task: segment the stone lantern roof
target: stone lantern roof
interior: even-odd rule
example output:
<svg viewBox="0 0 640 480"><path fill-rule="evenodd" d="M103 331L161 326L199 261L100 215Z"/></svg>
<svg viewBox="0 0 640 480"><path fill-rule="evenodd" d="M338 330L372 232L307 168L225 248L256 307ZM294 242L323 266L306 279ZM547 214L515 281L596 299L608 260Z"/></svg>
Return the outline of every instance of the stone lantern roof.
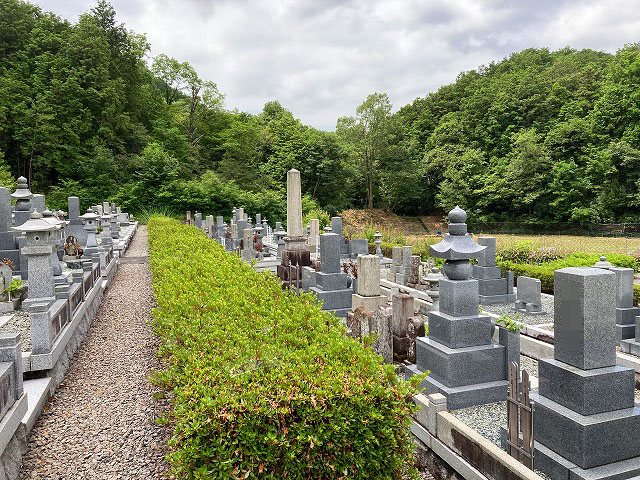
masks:
<svg viewBox="0 0 640 480"><path fill-rule="evenodd" d="M43 220L60 229L61 229L68 224L68 222L61 220L60 220L53 215L55 214L48 209L45 209L42 213Z"/></svg>
<svg viewBox="0 0 640 480"><path fill-rule="evenodd" d="M17 200L22 199L30 199L34 196L30 190L29 191L27 179L23 176L22 176L17 179L17 187L15 191L11 195L11 197Z"/></svg>
<svg viewBox="0 0 640 480"><path fill-rule="evenodd" d="M450 211L448 217L450 222L448 232L438 244L430 245L430 251L432 256L449 260L467 260L473 258L477 258L482 251L486 248L475 243L471 236L467 235L467 227L466 223L467 216L466 212L457 206Z"/></svg>
<svg viewBox="0 0 640 480"><path fill-rule="evenodd" d="M90 209L88 212L84 214L79 216L78 218L82 219L83 221L92 220L97 220L99 217L100 216L95 213L93 213Z"/></svg>
<svg viewBox="0 0 640 480"><path fill-rule="evenodd" d="M31 219L17 227L12 227L13 230L19 232L33 233L38 232L44 232L56 230L60 227L53 225L48 221L42 217L42 214L34 210L31 214Z"/></svg>

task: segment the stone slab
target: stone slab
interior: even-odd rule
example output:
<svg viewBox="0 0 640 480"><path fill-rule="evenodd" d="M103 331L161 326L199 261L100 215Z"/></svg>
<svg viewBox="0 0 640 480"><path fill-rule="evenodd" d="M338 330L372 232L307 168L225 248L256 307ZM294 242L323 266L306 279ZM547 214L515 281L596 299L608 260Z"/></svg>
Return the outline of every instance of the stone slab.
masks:
<svg viewBox="0 0 640 480"><path fill-rule="evenodd" d="M539 394L582 415L591 415L604 412L634 407L635 371L630 368L618 366L587 370L582 370L554 359L541 359L538 366L539 386Z"/></svg>
<svg viewBox="0 0 640 480"><path fill-rule="evenodd" d="M631 325L635 326L635 317L640 316L640 307L627 307L623 308L619 307L616 307L616 324L623 325Z"/></svg>
<svg viewBox="0 0 640 480"><path fill-rule="evenodd" d="M353 239L349 241L349 253L352 258L356 258L360 255L368 255L368 239Z"/></svg>
<svg viewBox="0 0 640 480"><path fill-rule="evenodd" d="M503 295L508 293L508 287L506 279L500 278L501 279L478 280L479 295L486 296Z"/></svg>
<svg viewBox="0 0 640 480"><path fill-rule="evenodd" d="M353 290L349 288L341 290L332 290L328 291L322 290L316 287L311 287L309 290L315 294L318 300L323 302L322 307L323 310L347 309L351 311L351 303L353 292Z"/></svg>
<svg viewBox="0 0 640 480"><path fill-rule="evenodd" d="M455 317L439 311L428 311L429 337L434 340L451 348L458 348L483 345L489 344L494 330L491 318L487 315L478 315L466 317Z"/></svg>
<svg viewBox="0 0 640 480"><path fill-rule="evenodd" d="M442 383L448 387L455 387L504 380L504 366L505 348L500 345L493 344L478 346L452 349L428 337L417 337L416 342L416 351L417 367L422 371L430 370L430 377Z"/></svg>
<svg viewBox="0 0 640 480"><path fill-rule="evenodd" d="M514 292L510 294L490 295L479 295L479 304L483 305L506 304L514 303L516 295Z"/></svg>
<svg viewBox="0 0 640 480"><path fill-rule="evenodd" d="M347 273L335 273L315 272L314 286L321 290L329 291L336 290L340 290L347 289L348 277Z"/></svg>
<svg viewBox="0 0 640 480"><path fill-rule="evenodd" d="M320 234L320 255L321 271L324 273L337 273L341 272L341 251L340 246L342 237L335 233Z"/></svg>
<svg viewBox="0 0 640 480"><path fill-rule="evenodd" d="M25 425L25 427L28 434L42 412L49 397L49 391L52 380L52 377L45 377L26 380L24 383L24 391L28 400L28 408L21 422Z"/></svg>
<svg viewBox="0 0 640 480"><path fill-rule="evenodd" d="M491 267L496 265L496 243L497 245L496 237L482 236L477 239L478 246L479 245L487 247L479 254L478 259L478 265L483 266Z"/></svg>
<svg viewBox="0 0 640 480"><path fill-rule="evenodd" d="M559 455L541 443L536 441L534 444L534 465L537 470L545 473L550 479L585 480L610 480L637 479L640 474L640 458L636 457L626 460L588 469L583 469Z"/></svg>
<svg viewBox="0 0 640 480"><path fill-rule="evenodd" d="M447 408L453 410L470 407L476 405L480 405L506 400L508 385L507 380L476 384L458 387L449 387L438 381L432 375L428 375L419 386L426 389L426 394L434 394L439 393L443 395L447 398ZM408 379L417 374L424 373L418 369L416 365L410 365L405 368L405 378Z"/></svg>
<svg viewBox="0 0 640 480"><path fill-rule="evenodd" d="M11 439L21 423L22 419L27 411L28 405L26 394L23 393L22 395L5 414L0 421L0 452L4 452Z"/></svg>
<svg viewBox="0 0 640 480"><path fill-rule="evenodd" d="M635 457L640 455L640 408L637 407L584 416L534 392L530 397L534 404L534 434L536 440L544 441L544 444L558 454L582 468L586 469Z"/></svg>
<svg viewBox="0 0 640 480"><path fill-rule="evenodd" d="M502 274L500 266L494 266L488 267L474 264L472 267L472 278L480 280L497 279L501 278Z"/></svg>
<svg viewBox="0 0 640 480"><path fill-rule="evenodd" d="M357 294L352 294L352 310L355 310L360 307L364 307L364 310L368 312L372 312L376 310L381 306L387 305L387 297L382 295L376 296L364 296Z"/></svg>

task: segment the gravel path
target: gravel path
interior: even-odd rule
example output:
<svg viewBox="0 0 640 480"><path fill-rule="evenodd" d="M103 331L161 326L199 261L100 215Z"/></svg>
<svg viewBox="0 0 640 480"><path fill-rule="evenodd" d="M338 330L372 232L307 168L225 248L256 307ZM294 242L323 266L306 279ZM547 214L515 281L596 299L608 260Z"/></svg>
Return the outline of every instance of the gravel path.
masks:
<svg viewBox="0 0 640 480"><path fill-rule="evenodd" d="M120 266L113 283L107 292L87 337L77 352L62 384L48 404L29 437L29 449L23 460L19 479L159 479L169 469L164 459L169 431L155 423L162 410L164 405L153 398L158 389L150 384L148 378L153 368L159 367L156 357L157 341L147 323L153 303L148 266L143 264L127 264ZM135 256L147 255L147 228L141 225L126 255Z"/></svg>

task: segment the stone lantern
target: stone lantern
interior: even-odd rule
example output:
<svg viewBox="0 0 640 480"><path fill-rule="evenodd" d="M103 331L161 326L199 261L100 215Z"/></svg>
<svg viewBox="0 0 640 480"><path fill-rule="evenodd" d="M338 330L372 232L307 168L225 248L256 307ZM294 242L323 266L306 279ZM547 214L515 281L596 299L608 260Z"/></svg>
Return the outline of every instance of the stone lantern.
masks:
<svg viewBox="0 0 640 480"><path fill-rule="evenodd" d="M56 229L52 231L52 242L54 247L51 255L52 267L54 276L60 276L62 273L62 266L61 266L57 251L62 248L64 240L63 237L63 230L67 223L67 222L57 219L51 211L46 208L42 213L42 219L51 225Z"/></svg>
<svg viewBox="0 0 640 480"><path fill-rule="evenodd" d="M103 247L104 246L113 244L110 228L112 216L110 213L104 213L100 218L100 225L103 229L101 239Z"/></svg>
<svg viewBox="0 0 640 480"><path fill-rule="evenodd" d="M374 234L374 243L376 247L376 253L375 253L378 257L383 258L383 254L381 250L381 246L382 240L383 235L378 231Z"/></svg>
<svg viewBox="0 0 640 480"><path fill-rule="evenodd" d="M98 251L96 236L98 226L97 221L98 223L99 216L89 209L89 211L83 215L78 217L83 221L84 229L88 232L86 245L84 249L83 257L90 259L93 253L97 253Z"/></svg>
<svg viewBox="0 0 640 480"><path fill-rule="evenodd" d="M19 226L30 220L31 208L31 199L33 198L33 194L29 189L27 179L22 176L17 179L17 187L14 193L11 194L11 197L16 200L15 211L15 226Z"/></svg>
<svg viewBox="0 0 640 480"><path fill-rule="evenodd" d="M119 235L120 227L117 215L112 215L112 217L110 221L110 226L111 238L115 240L119 239Z"/></svg>
<svg viewBox="0 0 640 480"><path fill-rule="evenodd" d="M20 250L28 259L28 276L29 280L28 298L23 304L26 309L36 305L48 308L55 299L55 291L54 276L51 258L53 248L52 241L54 232L60 228L43 219L41 212L33 211L29 220L18 227L12 227L14 231L26 233L26 246Z"/></svg>

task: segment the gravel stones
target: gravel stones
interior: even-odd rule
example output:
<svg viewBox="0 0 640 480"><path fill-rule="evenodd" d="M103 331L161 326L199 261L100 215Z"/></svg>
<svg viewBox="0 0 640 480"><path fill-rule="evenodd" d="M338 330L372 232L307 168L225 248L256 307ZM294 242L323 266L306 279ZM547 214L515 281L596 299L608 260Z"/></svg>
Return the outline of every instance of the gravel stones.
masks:
<svg viewBox="0 0 640 480"><path fill-rule="evenodd" d="M168 429L155 424L165 406L153 396L159 390L148 381L151 371L160 367L156 356L158 341L153 335L149 325L151 309L154 303L148 266L143 264L127 264L120 266L113 283L106 293L95 320L84 342L77 352L64 380L35 425L29 437L29 449L24 458L19 479L130 479L134 478L155 479L163 478L169 467L164 458L167 451ZM146 228L141 226L131 244L128 255L142 256L147 254Z"/></svg>
<svg viewBox="0 0 640 480"><path fill-rule="evenodd" d="M543 315L530 315L520 314L519 322L529 325L537 325L554 322L554 300L553 296L543 294L541 297L542 310L547 313ZM499 315L506 314L515 320L516 312L513 303L508 304L482 305L483 311L490 312Z"/></svg>
<svg viewBox="0 0 640 480"><path fill-rule="evenodd" d="M32 347L31 345L30 324L30 320L29 313L21 310L19 310L14 312L13 318L6 323L0 328L0 332L5 333L21 333L21 346L23 352L30 352Z"/></svg>

